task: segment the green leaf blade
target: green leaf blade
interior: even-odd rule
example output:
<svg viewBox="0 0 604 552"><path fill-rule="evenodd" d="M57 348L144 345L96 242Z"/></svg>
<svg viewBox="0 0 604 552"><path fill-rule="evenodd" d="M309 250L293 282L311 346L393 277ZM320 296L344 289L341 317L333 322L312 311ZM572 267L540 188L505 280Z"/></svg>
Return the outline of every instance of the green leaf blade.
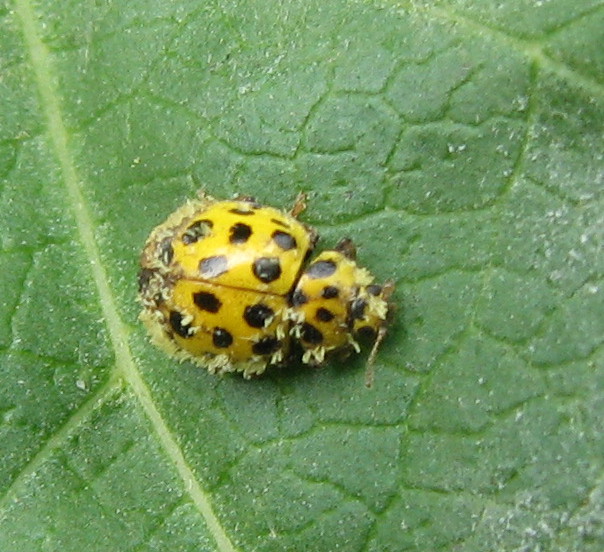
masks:
<svg viewBox="0 0 604 552"><path fill-rule="evenodd" d="M498 7L467 0L415 3L412 8L344 0L329 3L259 2L162 3L151 0L127 4L16 0L0 7L0 201L0 268L3 273L0 303L0 550L310 550L546 550L598 552L602 547L602 370L604 234L602 134L604 112L601 1L510 2ZM151 346L137 319L136 280L140 250L149 231L199 188L222 199L241 192L287 210L300 190L310 194L303 220L319 227L322 249L349 235L358 245L360 262L380 280L394 279L393 320L377 358L374 389L363 387L365 355L314 370L293 365L254 381L215 377L187 363L180 365Z"/></svg>

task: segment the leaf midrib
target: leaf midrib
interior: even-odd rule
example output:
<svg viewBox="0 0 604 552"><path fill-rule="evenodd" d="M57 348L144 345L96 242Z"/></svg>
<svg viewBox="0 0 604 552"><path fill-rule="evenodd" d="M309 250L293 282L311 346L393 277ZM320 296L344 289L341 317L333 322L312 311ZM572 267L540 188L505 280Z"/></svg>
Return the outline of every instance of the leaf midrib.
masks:
<svg viewBox="0 0 604 552"><path fill-rule="evenodd" d="M156 432L160 443L182 480L184 488L204 519L221 552L236 552L234 547L213 510L209 497L186 462L183 452L155 404L149 390L136 365L126 338L128 333L126 326L120 317L94 233L90 209L83 195L81 181L78 176L70 150L52 61L48 51L39 34L37 19L29 0L15 0L15 12L20 22L23 36L33 70L34 79L51 143L59 163L66 192L66 204L71 206L81 244L90 262L91 275L97 291L101 308L115 355L115 370L130 387L137 398Z"/></svg>

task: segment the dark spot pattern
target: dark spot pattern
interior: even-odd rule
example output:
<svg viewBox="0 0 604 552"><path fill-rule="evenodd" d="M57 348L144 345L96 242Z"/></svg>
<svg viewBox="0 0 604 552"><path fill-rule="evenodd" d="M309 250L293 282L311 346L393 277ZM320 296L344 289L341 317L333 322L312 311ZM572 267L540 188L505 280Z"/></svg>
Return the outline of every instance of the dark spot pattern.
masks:
<svg viewBox="0 0 604 552"><path fill-rule="evenodd" d="M366 300L362 298L356 298L352 303L350 309L350 315L352 319L359 320L363 319L365 315L365 311L367 304Z"/></svg>
<svg viewBox="0 0 604 552"><path fill-rule="evenodd" d="M202 276L210 278L215 278L227 272L228 268L228 258L224 255L219 255L202 259L199 264L199 271Z"/></svg>
<svg viewBox="0 0 604 552"><path fill-rule="evenodd" d="M296 289L292 295L291 298L290 302L291 306L297 307L307 303L308 302L308 298L304 293L302 290Z"/></svg>
<svg viewBox="0 0 604 552"><path fill-rule="evenodd" d="M213 331L212 338L214 346L218 348L226 348L230 346L233 342L233 338L230 332L222 328L216 327Z"/></svg>
<svg viewBox="0 0 604 552"><path fill-rule="evenodd" d="M331 276L336 270L336 263L332 261L329 260L325 261L318 261L310 265L310 266L306 272L307 276L314 279L323 278Z"/></svg>
<svg viewBox="0 0 604 552"><path fill-rule="evenodd" d="M190 325L184 325L182 321L183 320L183 316L180 312L176 311L170 311L169 318L170 325L176 334L184 338L190 337Z"/></svg>
<svg viewBox="0 0 604 552"><path fill-rule="evenodd" d="M361 326L356 332L356 333L360 338L368 340L373 340L376 338L377 334L376 329L371 326Z"/></svg>
<svg viewBox="0 0 604 552"><path fill-rule="evenodd" d="M274 311L269 307L259 302L258 304L246 306L244 310L244 319L249 326L255 328L264 328L268 321L270 321L274 315Z"/></svg>
<svg viewBox="0 0 604 552"><path fill-rule="evenodd" d="M278 279L281 274L281 266L278 258L274 257L262 257L254 261L253 266L253 273L259 280L265 283L269 283Z"/></svg>
<svg viewBox="0 0 604 552"><path fill-rule="evenodd" d="M202 310L212 313L217 313L222 305L221 301L212 293L208 292L198 292L193 294L193 300L196 305Z"/></svg>
<svg viewBox="0 0 604 552"><path fill-rule="evenodd" d="M301 328L301 339L307 343L315 345L322 343L323 339L323 335L319 329L309 323L305 322Z"/></svg>
<svg viewBox="0 0 604 552"><path fill-rule="evenodd" d="M195 222L190 225L185 231L182 236L182 241L185 245L189 245L195 243L200 239L209 235L213 226L212 221L206 219L202 219Z"/></svg>
<svg viewBox="0 0 604 552"><path fill-rule="evenodd" d="M324 322L328 322L334 319L334 314L329 310L325 308L321 307L316 310L315 316L318 321Z"/></svg>
<svg viewBox="0 0 604 552"><path fill-rule="evenodd" d="M249 216L254 214L254 212L255 211L241 208L233 208L228 211L231 213L243 216Z"/></svg>
<svg viewBox="0 0 604 552"><path fill-rule="evenodd" d="M267 355L272 354L281 348L281 342L276 338L272 336L265 336L257 342L252 345L252 352L256 355Z"/></svg>
<svg viewBox="0 0 604 552"><path fill-rule="evenodd" d="M164 238L160 244L159 251L159 257L162 263L166 266L170 264L173 258L174 254L172 243L172 239L169 237Z"/></svg>
<svg viewBox="0 0 604 552"><path fill-rule="evenodd" d="M325 286L322 291L321 296L326 299L330 299L338 297L339 293L339 291L337 287L333 286Z"/></svg>
<svg viewBox="0 0 604 552"><path fill-rule="evenodd" d="M288 233L280 230L273 231L272 237L275 242L282 250L286 251L294 249L297 247L297 243L294 237Z"/></svg>
<svg viewBox="0 0 604 552"><path fill-rule="evenodd" d="M284 222L280 220L275 218L271 218L270 220L275 224L284 228L289 228L289 225Z"/></svg>
<svg viewBox="0 0 604 552"><path fill-rule="evenodd" d="M378 296L382 294L383 289L381 285L373 284L372 284L366 287L368 293L374 296Z"/></svg>
<svg viewBox="0 0 604 552"><path fill-rule="evenodd" d="M247 242L252 233L252 229L249 225L242 223L235 223L230 229L230 234L229 239L230 243L235 244L239 244Z"/></svg>

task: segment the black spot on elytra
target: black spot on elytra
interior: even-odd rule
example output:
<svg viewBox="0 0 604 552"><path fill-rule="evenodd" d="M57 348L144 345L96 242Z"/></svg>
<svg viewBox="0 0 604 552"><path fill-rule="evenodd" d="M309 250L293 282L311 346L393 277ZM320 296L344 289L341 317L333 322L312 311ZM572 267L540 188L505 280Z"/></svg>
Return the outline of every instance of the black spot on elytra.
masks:
<svg viewBox="0 0 604 552"><path fill-rule="evenodd" d="M230 229L230 234L229 239L230 243L235 244L239 244L247 242L252 233L252 229L249 225L242 223L235 223Z"/></svg>
<svg viewBox="0 0 604 552"><path fill-rule="evenodd" d="M365 315L365 311L367 304L366 300L362 298L356 298L352 303L350 309L350 316L352 319L359 320L363 319Z"/></svg>
<svg viewBox="0 0 604 552"><path fill-rule="evenodd" d="M325 261L318 261L310 265L310 266L306 272L307 276L314 279L323 278L330 276L336 271L336 263L332 261L329 260Z"/></svg>
<svg viewBox="0 0 604 552"><path fill-rule="evenodd" d="M272 354L281 348L281 343L278 339L272 336L265 336L257 342L252 345L252 352L256 355L265 355Z"/></svg>
<svg viewBox="0 0 604 552"><path fill-rule="evenodd" d="M243 216L249 216L254 214L254 211L249 209L239 208L233 208L228 211L231 213Z"/></svg>
<svg viewBox="0 0 604 552"><path fill-rule="evenodd" d="M184 338L190 337L191 334L189 332L190 328L190 324L183 324L183 316L180 312L176 311L170 311L169 317L169 321L171 326L175 333Z"/></svg>
<svg viewBox="0 0 604 552"><path fill-rule="evenodd" d="M326 299L330 299L338 297L339 293L339 291L337 287L333 286L325 286L322 291L321 296Z"/></svg>
<svg viewBox="0 0 604 552"><path fill-rule="evenodd" d="M189 245L196 242L200 239L205 237L209 235L213 226L212 221L206 219L202 219L195 222L190 225L184 232L182 236L182 241L185 245Z"/></svg>
<svg viewBox="0 0 604 552"><path fill-rule="evenodd" d="M318 308L315 314L316 319L322 322L327 322L331 321L334 317L334 314L329 310L325 308L321 307L319 308Z"/></svg>
<svg viewBox="0 0 604 552"><path fill-rule="evenodd" d="M233 340L231 333L226 330L222 328L218 327L214 328L212 338L214 346L218 348L227 348L232 344Z"/></svg>
<svg viewBox="0 0 604 552"><path fill-rule="evenodd" d="M270 218L271 222L284 228L289 228L289 225L284 222L281 220L274 218Z"/></svg>
<svg viewBox="0 0 604 552"><path fill-rule="evenodd" d="M314 326L310 324L305 322L301 328L301 339L307 343L315 345L322 343L323 337L321 331Z"/></svg>
<svg viewBox="0 0 604 552"><path fill-rule="evenodd" d="M246 306L243 316L246 322L250 327L257 328L263 328L274 315L274 311L269 307L263 304L259 303L258 304Z"/></svg>
<svg viewBox="0 0 604 552"><path fill-rule="evenodd" d="M356 333L360 338L368 340L374 340L377 335L377 333L376 329L371 326L361 326L356 332Z"/></svg>
<svg viewBox="0 0 604 552"><path fill-rule="evenodd" d="M265 283L269 283L278 279L281 274L281 266L278 258L274 257L262 257L254 261L253 266L253 273L259 280Z"/></svg>
<svg viewBox="0 0 604 552"><path fill-rule="evenodd" d="M228 268L228 261L226 255L217 255L219 256L208 257L201 260L199 264L199 271L202 276L210 278L215 278L227 272Z"/></svg>
<svg viewBox="0 0 604 552"><path fill-rule="evenodd" d="M297 244L295 238L288 233L280 230L273 231L272 237L275 242L282 250L286 251L291 250L296 248Z"/></svg>
<svg viewBox="0 0 604 552"><path fill-rule="evenodd" d="M378 296L382 293L383 289L381 285L373 284L372 284L366 287L368 293L374 296Z"/></svg>
<svg viewBox="0 0 604 552"><path fill-rule="evenodd" d="M196 305L202 310L212 313L217 313L222 305L221 301L212 293L206 292L198 292L193 294L193 300Z"/></svg>
<svg viewBox="0 0 604 552"><path fill-rule="evenodd" d="M172 238L168 237L162 240L159 247L159 257L162 263L166 266L170 264L172 260L174 255L174 251L172 245Z"/></svg>
<svg viewBox="0 0 604 552"><path fill-rule="evenodd" d="M291 306L297 307L301 305L305 304L308 302L308 298L304 293L304 292L298 289L296 289L292 295L291 298L290 302Z"/></svg>

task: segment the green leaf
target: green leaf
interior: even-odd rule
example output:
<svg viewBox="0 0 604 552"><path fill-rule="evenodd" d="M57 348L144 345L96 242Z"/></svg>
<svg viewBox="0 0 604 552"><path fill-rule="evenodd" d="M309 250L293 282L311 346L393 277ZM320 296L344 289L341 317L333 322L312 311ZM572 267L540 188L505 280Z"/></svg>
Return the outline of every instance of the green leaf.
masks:
<svg viewBox="0 0 604 552"><path fill-rule="evenodd" d="M0 3L0 365L0 549L4 551L397 551L601 551L604 547L604 369L604 48L604 4L601 0L384 2L267 0L190 2L5 0ZM316 371L293 366L253 381L211 375L187 363L179 365L151 345L137 318L136 277L139 251L151 229L200 188L221 199L240 192L286 209L301 189L311 194L304 221L319 228L322 248L348 235L358 242L360 261L382 280L396 281L394 321L377 358L374 389L363 387L366 355Z"/></svg>

